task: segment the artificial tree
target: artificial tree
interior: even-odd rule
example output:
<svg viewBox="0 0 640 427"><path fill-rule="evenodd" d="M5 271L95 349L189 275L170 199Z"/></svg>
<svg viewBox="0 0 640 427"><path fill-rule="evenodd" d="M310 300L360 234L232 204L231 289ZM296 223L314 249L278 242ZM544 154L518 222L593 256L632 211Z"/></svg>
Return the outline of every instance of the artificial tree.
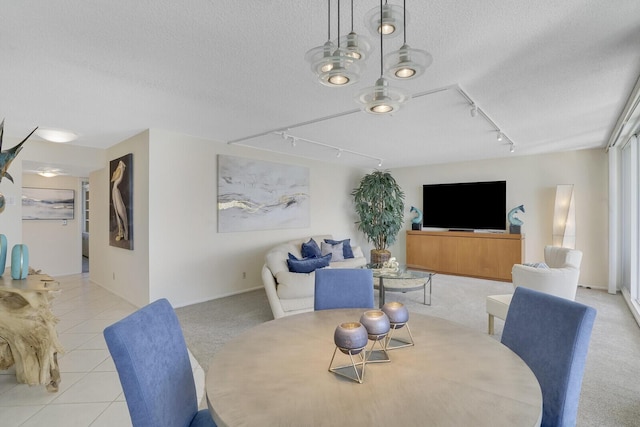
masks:
<svg viewBox="0 0 640 427"><path fill-rule="evenodd" d="M387 261L391 255L388 247L394 243L403 224L404 216L404 193L389 171L376 170L362 178L358 187L353 190L351 194L354 198L355 208L360 220L356 222L358 230L362 231L375 248L371 250L371 263L378 264Z"/></svg>

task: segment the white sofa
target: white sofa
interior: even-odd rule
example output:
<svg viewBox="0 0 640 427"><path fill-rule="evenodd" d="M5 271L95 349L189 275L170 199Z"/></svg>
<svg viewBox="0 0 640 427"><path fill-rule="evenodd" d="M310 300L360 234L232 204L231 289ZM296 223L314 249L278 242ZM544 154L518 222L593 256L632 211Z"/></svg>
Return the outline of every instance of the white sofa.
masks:
<svg viewBox="0 0 640 427"><path fill-rule="evenodd" d="M265 256L265 263L262 269L262 278L266 293L274 318L306 312L313 311L314 303L315 272L307 273L298 273L290 272L287 262L289 252L297 258L302 258L301 245L313 238L319 246L326 239L333 239L332 235L322 235L296 239L276 246L269 250ZM351 245L354 257L339 261L331 261L329 268L356 268L364 266L367 262L360 247Z"/></svg>

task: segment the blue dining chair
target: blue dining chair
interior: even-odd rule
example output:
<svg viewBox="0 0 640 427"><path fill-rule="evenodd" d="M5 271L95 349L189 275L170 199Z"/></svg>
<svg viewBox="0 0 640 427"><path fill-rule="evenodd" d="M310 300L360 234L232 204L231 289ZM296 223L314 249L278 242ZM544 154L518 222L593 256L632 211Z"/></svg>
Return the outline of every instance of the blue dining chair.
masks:
<svg viewBox="0 0 640 427"><path fill-rule="evenodd" d="M540 385L543 399L543 412L541 426L575 426L583 375L588 348L596 312L594 308L560 297L523 287L516 287L505 321L501 342L521 357L534 373Z"/></svg>
<svg viewBox="0 0 640 427"><path fill-rule="evenodd" d="M140 309L105 329L104 336L117 370L127 403L133 427L173 427L177 426L210 427L216 425L207 409L198 411L197 395L191 366L186 345L178 319L170 303L165 299L160 299Z"/></svg>
<svg viewBox="0 0 640 427"><path fill-rule="evenodd" d="M315 270L315 279L314 310L320 310L340 308L374 308L373 279L373 275L371 269L356 269L327 268Z"/></svg>

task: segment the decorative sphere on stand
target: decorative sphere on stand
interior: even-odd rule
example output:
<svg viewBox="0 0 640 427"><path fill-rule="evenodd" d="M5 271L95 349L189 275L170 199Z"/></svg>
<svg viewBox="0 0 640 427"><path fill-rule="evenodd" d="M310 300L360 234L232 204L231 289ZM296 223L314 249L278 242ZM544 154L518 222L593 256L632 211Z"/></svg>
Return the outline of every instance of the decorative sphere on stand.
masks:
<svg viewBox="0 0 640 427"><path fill-rule="evenodd" d="M399 329L407 322L409 318L409 314L408 310L404 304L397 302L388 302L383 305L382 310L388 317L392 327L395 329Z"/></svg>
<svg viewBox="0 0 640 427"><path fill-rule="evenodd" d="M360 319L360 323L366 328L370 340L378 340L384 337L390 331L390 322L388 317L382 310L369 310L364 312Z"/></svg>
<svg viewBox="0 0 640 427"><path fill-rule="evenodd" d="M368 342L368 336L366 328L360 322L346 322L348 323L343 323L336 327L334 334L334 341L336 345L343 353L355 355L361 352Z"/></svg>

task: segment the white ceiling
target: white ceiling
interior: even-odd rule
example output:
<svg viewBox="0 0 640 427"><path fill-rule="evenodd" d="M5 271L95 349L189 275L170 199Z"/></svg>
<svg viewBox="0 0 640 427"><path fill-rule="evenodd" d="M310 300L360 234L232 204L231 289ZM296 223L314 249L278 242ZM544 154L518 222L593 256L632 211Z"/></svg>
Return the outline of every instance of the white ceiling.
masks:
<svg viewBox="0 0 640 427"><path fill-rule="evenodd" d="M81 134L73 144L106 148L149 127L163 129L219 141L239 141L243 145L368 168L376 168L380 158L386 168L600 147L604 147L640 73L640 0L538 0L452 0L408 1L409 22L407 40L411 47L428 50L435 60L422 77L409 82L391 82L415 97L395 116L372 116L357 110L353 97L362 88L373 85L379 74L379 40L372 38L362 22L366 12L380 4L374 0L354 0L354 31L369 38L374 49L361 81L345 88L326 88L315 81L304 53L327 40L327 0L275 1L195 0L180 2L168 0L24 0L0 2L0 115L6 118L6 136L22 138L35 126L69 129ZM481 117L470 117L470 103L462 94L467 94L516 145L511 155L507 141L497 142L495 129ZM280 136L267 132L289 128L292 135L363 154L336 156L336 150L300 141L294 147ZM342 0L341 35L349 29L351 0ZM384 42L385 54L400 47L401 37ZM332 0L332 39L336 34L336 0Z"/></svg>

